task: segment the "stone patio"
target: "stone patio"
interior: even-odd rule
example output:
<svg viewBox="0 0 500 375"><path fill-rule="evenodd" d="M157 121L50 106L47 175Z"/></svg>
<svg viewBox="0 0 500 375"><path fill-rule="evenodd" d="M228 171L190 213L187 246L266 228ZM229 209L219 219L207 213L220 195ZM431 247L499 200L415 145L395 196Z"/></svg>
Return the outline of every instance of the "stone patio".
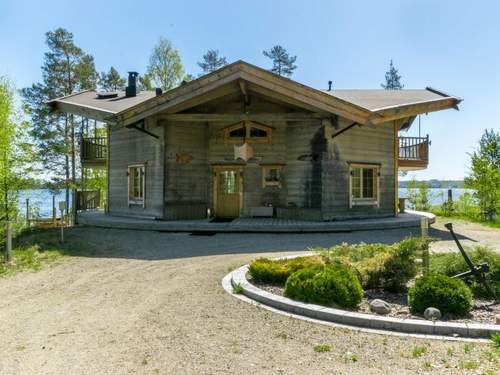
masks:
<svg viewBox="0 0 500 375"><path fill-rule="evenodd" d="M422 218L426 217L430 224L434 223L435 216L428 213L413 211L408 211L396 217L349 220L326 222L318 222L270 218L238 218L230 222L220 223L211 223L209 219L193 220L166 221L116 216L97 211L79 213L78 218L79 225L83 225L108 228L161 231L162 232L193 232L208 233L212 232L219 233L309 233L344 232L367 230L378 230L419 227Z"/></svg>

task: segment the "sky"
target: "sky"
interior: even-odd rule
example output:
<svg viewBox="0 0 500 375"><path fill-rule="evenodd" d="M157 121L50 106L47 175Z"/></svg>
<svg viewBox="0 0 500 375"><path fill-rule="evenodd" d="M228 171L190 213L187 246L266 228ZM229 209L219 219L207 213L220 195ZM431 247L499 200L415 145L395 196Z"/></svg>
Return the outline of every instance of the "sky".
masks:
<svg viewBox="0 0 500 375"><path fill-rule="evenodd" d="M64 27L73 33L77 45L94 56L97 69L103 71L114 65L125 77L127 71L145 72L151 49L161 36L170 39L179 51L187 72L198 76L200 72L197 62L208 49L218 49L230 62L241 59L265 68L270 68L270 62L261 52L277 44L283 45L292 55L297 55L297 69L292 78L299 82L320 89L326 88L329 80L333 81L334 88L380 88L391 58L400 72L405 88L423 88L431 86L464 99L459 111L451 110L421 116L421 133L430 135L431 143L429 169L409 173L405 179L461 179L468 173L468 154L475 149L485 128L500 129L500 1L433 0L321 1L276 0L222 1L113 0L0 0L0 74L8 75L19 89L40 80L43 55L46 50L45 33L58 27ZM419 135L416 123L407 135Z"/></svg>

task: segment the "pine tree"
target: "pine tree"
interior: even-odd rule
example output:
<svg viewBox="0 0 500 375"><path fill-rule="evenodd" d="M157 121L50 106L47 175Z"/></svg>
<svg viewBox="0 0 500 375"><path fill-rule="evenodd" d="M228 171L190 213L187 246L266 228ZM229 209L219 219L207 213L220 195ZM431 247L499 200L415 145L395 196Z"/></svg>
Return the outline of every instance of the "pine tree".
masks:
<svg viewBox="0 0 500 375"><path fill-rule="evenodd" d="M161 38L155 46L149 60L149 64L147 70L147 76L151 79L152 83L166 91L167 91L179 85L184 77L184 70L179 52L175 48L171 42L165 38Z"/></svg>
<svg viewBox="0 0 500 375"><path fill-rule="evenodd" d="M208 50L206 54L202 56L202 61L198 62L198 66L203 70L203 74L207 74L216 70L226 65L227 65L227 61L225 57L219 55L219 50Z"/></svg>
<svg viewBox="0 0 500 375"><path fill-rule="evenodd" d="M401 82L401 76L398 71L394 66L393 64L393 60L391 58L390 62L390 66L389 69L385 74L386 83L385 84L381 84L381 87L387 90L400 90L404 88L404 86Z"/></svg>
<svg viewBox="0 0 500 375"><path fill-rule="evenodd" d="M46 103L50 100L59 97L68 95L81 90L95 89L98 77L95 67L93 57L85 53L74 43L73 34L62 28L53 31L46 32L46 42L48 49L44 56L44 62L42 68L43 81L21 91L25 104L25 109L31 117L31 127L30 132L39 151L40 158L43 165L50 174L54 183L58 185L62 182L65 186L67 207L71 207L69 200L69 190L76 187L76 148L76 122L73 115L69 114L51 113Z"/></svg>
<svg viewBox="0 0 500 375"><path fill-rule="evenodd" d="M120 76L119 72L112 66L108 72L101 72L99 80L99 86L102 90L107 91L124 91L126 84L126 80Z"/></svg>
<svg viewBox="0 0 500 375"><path fill-rule="evenodd" d="M276 45L268 51L263 51L264 55L272 60L273 64L273 68L270 69L272 72L281 76L285 76L290 77L298 66L294 65L294 64L298 56L290 56L286 49L279 45Z"/></svg>

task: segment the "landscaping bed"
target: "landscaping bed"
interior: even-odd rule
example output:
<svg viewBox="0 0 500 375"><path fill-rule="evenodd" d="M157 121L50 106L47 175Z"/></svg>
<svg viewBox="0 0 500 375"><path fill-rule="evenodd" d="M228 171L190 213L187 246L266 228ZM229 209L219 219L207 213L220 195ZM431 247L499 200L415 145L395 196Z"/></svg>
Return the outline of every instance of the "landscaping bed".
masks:
<svg viewBox="0 0 500 375"><path fill-rule="evenodd" d="M250 264L247 280L259 288L271 293L299 301L358 312L400 318L424 319L444 321L459 323L472 323L495 324L496 316L500 315L500 304L494 304L483 285L472 280L465 282L451 276L466 270L467 266L460 254L436 254L430 256L430 272L424 275L417 259L429 244L428 240L410 238L393 245L376 244L372 245L363 244L351 245L344 244L327 249L313 249L316 255L291 259L275 260L264 258L257 259ZM468 251L475 264L487 261L491 267L487 277L490 284L499 295L500 289L500 255L482 246Z"/></svg>

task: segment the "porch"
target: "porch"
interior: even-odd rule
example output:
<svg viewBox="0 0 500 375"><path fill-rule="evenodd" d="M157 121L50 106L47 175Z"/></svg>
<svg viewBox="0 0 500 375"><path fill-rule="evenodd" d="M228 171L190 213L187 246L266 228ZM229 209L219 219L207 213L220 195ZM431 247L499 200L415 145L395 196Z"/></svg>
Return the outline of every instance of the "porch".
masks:
<svg viewBox="0 0 500 375"><path fill-rule="evenodd" d="M203 235L208 235L216 233L310 233L345 232L371 230L383 230L403 228L420 227L421 219L426 217L430 224L434 223L436 217L429 213L406 210L406 212L394 217L371 219L363 219L323 222L317 222L287 219L267 218L238 218L228 222L212 222L208 219L164 221L148 219L117 216L105 214L101 211L83 212L78 215L78 223L82 225L109 228L137 230L145 230L165 232L188 232Z"/></svg>
<svg viewBox="0 0 500 375"><path fill-rule="evenodd" d="M429 135L425 137L398 137L399 152L398 159L398 168L403 171L420 170L427 168L429 161L429 144L430 146Z"/></svg>

